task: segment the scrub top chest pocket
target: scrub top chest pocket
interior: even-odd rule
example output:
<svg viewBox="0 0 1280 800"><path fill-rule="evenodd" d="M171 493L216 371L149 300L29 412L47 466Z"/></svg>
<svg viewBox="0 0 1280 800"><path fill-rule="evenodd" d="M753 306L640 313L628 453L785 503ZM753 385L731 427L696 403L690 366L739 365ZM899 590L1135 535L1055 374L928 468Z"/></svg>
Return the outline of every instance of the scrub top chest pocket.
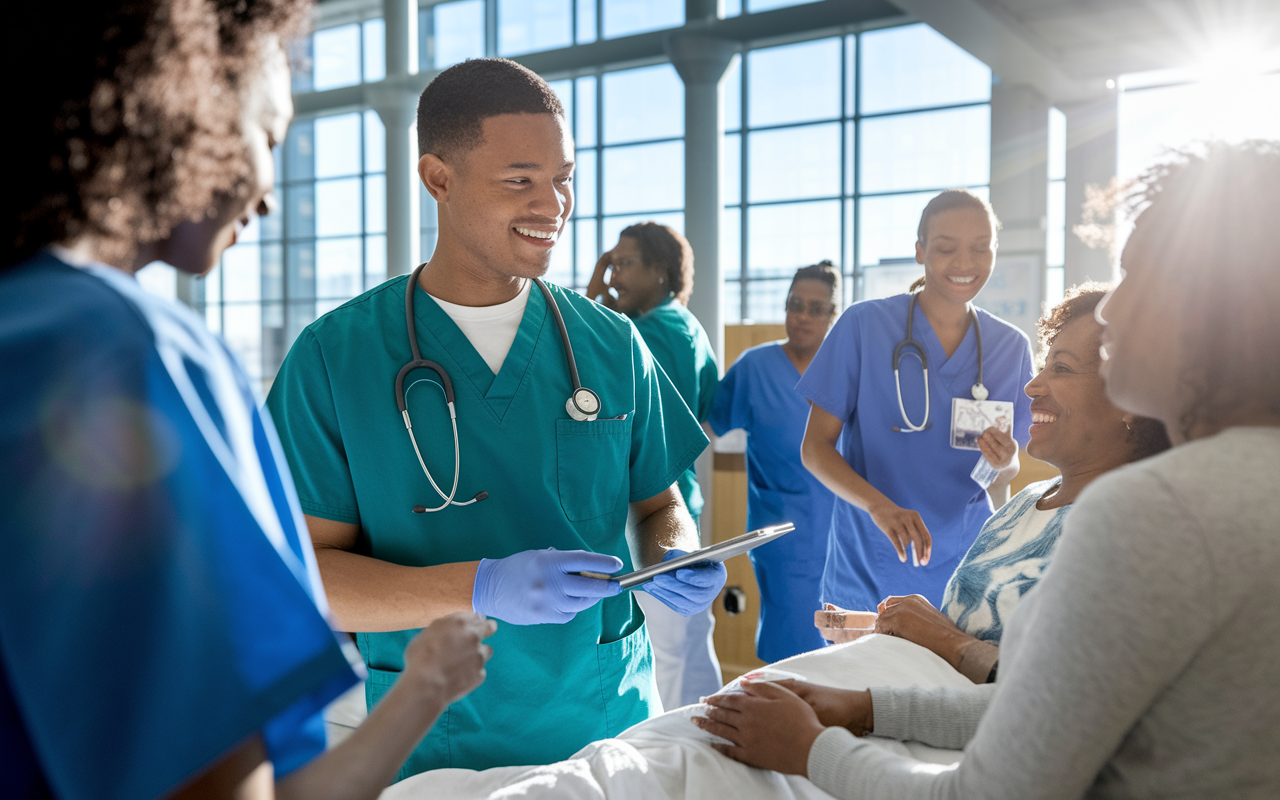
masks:
<svg viewBox="0 0 1280 800"><path fill-rule="evenodd" d="M615 509L618 496L625 488L629 470L632 421L629 416L623 419L584 421L565 419L556 420L557 459L557 476L560 501L567 518L576 523L611 514Z"/></svg>

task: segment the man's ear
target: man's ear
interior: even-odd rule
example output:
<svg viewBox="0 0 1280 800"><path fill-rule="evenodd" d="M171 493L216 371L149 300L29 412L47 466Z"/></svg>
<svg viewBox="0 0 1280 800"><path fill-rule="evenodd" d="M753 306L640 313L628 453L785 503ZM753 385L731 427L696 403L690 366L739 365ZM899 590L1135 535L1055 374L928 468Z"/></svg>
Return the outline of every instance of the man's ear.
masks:
<svg viewBox="0 0 1280 800"><path fill-rule="evenodd" d="M455 176L453 170L435 154L424 154L418 162L418 173L423 184L434 199L439 203L448 202L450 190Z"/></svg>

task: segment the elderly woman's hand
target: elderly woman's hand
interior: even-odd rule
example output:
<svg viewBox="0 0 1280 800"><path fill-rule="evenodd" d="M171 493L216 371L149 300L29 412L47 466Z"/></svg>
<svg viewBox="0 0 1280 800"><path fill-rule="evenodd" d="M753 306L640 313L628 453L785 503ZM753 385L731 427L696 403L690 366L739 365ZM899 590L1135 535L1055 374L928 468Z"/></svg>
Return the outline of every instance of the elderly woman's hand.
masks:
<svg viewBox="0 0 1280 800"><path fill-rule="evenodd" d="M857 736L864 736L874 729L871 693L867 690L846 690L802 681L780 680L776 684L794 693L810 705L823 725L845 727Z"/></svg>
<svg viewBox="0 0 1280 800"><path fill-rule="evenodd" d="M977 640L962 631L944 614L936 609L921 595L888 597L879 604L875 629L877 633L882 633L906 639L927 648L947 661L954 668L958 669L965 647Z"/></svg>
<svg viewBox="0 0 1280 800"><path fill-rule="evenodd" d="M755 767L806 776L808 758L813 742L826 729L811 706L795 693L775 683L742 681L742 692L720 694L707 698L708 709L705 717L692 717L694 724L706 731L729 741L733 745L713 744L714 748L726 756Z"/></svg>

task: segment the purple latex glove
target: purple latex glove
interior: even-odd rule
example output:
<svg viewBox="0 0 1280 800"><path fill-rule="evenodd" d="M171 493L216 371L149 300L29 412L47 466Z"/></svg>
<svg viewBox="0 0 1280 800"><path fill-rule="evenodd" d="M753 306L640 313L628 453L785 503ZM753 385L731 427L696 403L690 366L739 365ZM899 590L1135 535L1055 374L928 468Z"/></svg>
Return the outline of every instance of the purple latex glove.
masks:
<svg viewBox="0 0 1280 800"><path fill-rule="evenodd" d="M653 581L643 586L643 590L683 616L688 616L706 609L716 598L726 582L728 572L722 562L708 561L656 576ZM683 550L671 549L663 558L664 562L687 553Z"/></svg>
<svg viewBox="0 0 1280 800"><path fill-rule="evenodd" d="M616 595L622 589L617 581L603 580L571 574L583 570L608 574L622 569L622 561L615 556L579 550L563 551L550 549L524 551L502 559L482 559L477 570L472 599L474 612L517 625L568 622L579 612L592 606L602 598Z"/></svg>

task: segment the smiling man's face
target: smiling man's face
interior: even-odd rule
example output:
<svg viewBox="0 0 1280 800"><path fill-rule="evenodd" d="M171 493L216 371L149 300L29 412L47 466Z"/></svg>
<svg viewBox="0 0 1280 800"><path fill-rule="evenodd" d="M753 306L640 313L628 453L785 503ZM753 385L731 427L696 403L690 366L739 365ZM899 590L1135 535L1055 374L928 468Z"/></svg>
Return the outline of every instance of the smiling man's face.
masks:
<svg viewBox="0 0 1280 800"><path fill-rule="evenodd" d="M444 189L435 196L440 204L441 237L448 235L467 257L470 268L484 271L495 277L534 278L545 273L572 209L573 141L563 117L548 113L523 113L492 116L483 121L481 144L441 162L433 156L425 156L420 167L425 176L434 169L436 176L430 180Z"/></svg>

